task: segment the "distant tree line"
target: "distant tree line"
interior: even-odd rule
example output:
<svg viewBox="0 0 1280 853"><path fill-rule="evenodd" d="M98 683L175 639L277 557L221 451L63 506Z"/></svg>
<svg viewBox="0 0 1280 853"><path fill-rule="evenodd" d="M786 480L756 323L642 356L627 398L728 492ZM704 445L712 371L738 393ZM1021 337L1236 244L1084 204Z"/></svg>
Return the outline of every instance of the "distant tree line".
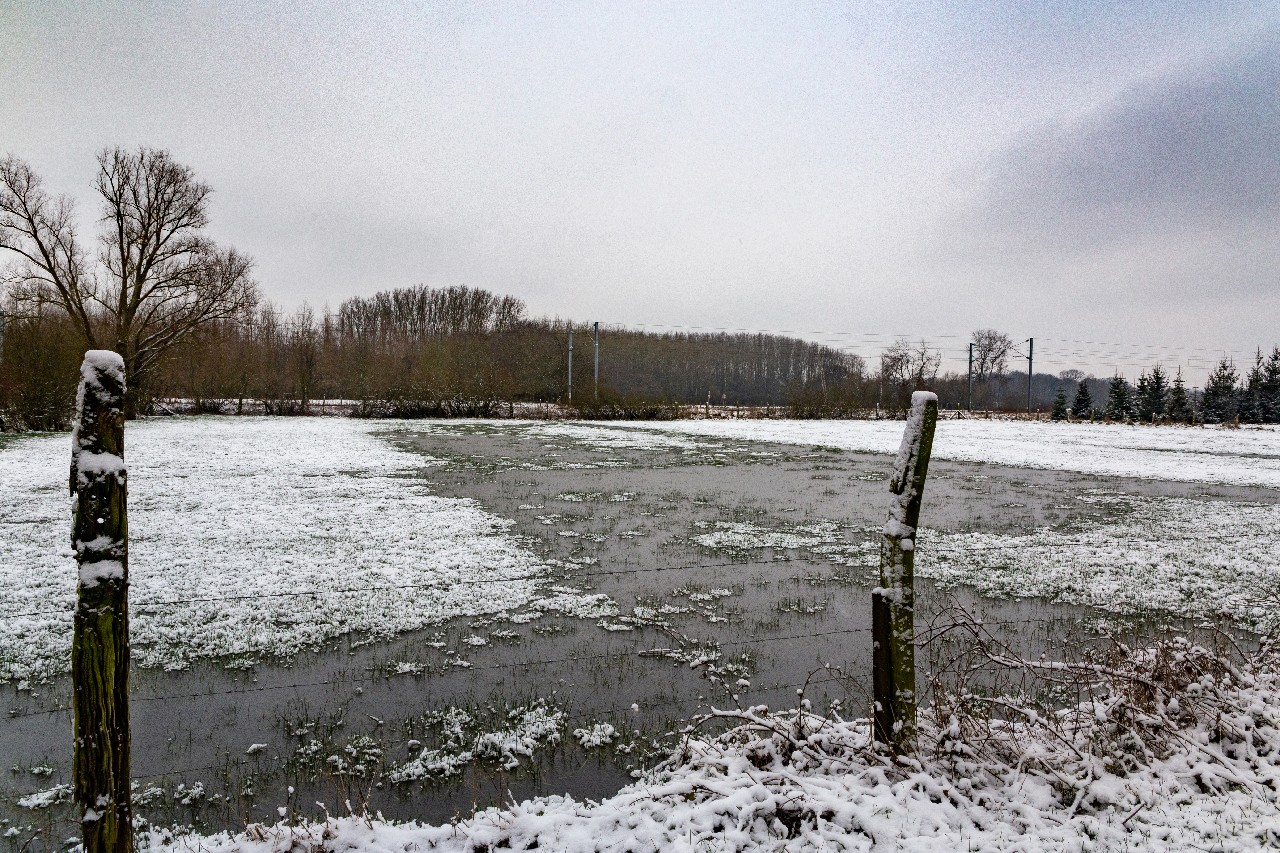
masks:
<svg viewBox="0 0 1280 853"><path fill-rule="evenodd" d="M1061 420L1071 417L1092 420L1100 418L1117 421L1130 421L1191 423L1198 417L1195 401L1186 386L1180 369L1171 382L1161 365L1157 364L1148 372L1141 372L1136 389L1118 373L1106 382L1106 396L1102 397L1088 380L1081 379L1075 388L1073 398L1068 406L1065 388L1060 388L1054 401L1051 413L1052 419Z"/></svg>
<svg viewBox="0 0 1280 853"><path fill-rule="evenodd" d="M183 398L198 410L306 415L318 400L352 400L361 414L381 416L488 416L502 413L506 402L568 402L568 321L529 318L522 300L469 287L413 287L345 300L336 311L317 312L307 306L287 315L267 303L247 306L235 315L211 319L169 347L142 378L146 384L138 390L140 411L149 411L158 399ZM593 348L589 326L576 325L573 402L584 409L621 414L652 403L792 406L801 417L853 412L863 401L867 374L861 357L789 337L755 334L656 334L602 326L599 397L593 379ZM0 407L10 425L49 430L65 423L83 344L75 324L52 302L11 314L0 350Z"/></svg>
<svg viewBox="0 0 1280 853"><path fill-rule="evenodd" d="M1104 381L1077 371L1032 376L1007 369L1015 348L1008 334L980 328L971 337L972 372L940 375L941 353L923 341L897 340L884 349L872 370L857 354L774 334L657 334L605 327L599 388L594 384L592 343L581 324L573 389L568 388L568 321L528 318L521 300L467 287L395 289L343 302L335 313L304 307L287 316L260 298L250 258L205 236L211 188L164 150L107 148L99 153L94 188L101 202L98 252L88 250L69 197L51 194L28 162L11 155L0 160L0 251L9 262L0 271L0 429L57 429L67 424L80 357L87 348L112 348L125 359L128 415L146 411L163 399L182 398L198 410L306 414L317 399L350 401L359 414L385 416L493 415L514 401L571 403L584 414L604 417L661 416L677 404L775 406L796 417L834 417L904 410L914 389L934 389L944 407L1009 410L1052 404L1052 415L1137 420L1277 422L1280 417L1280 349L1257 361L1243 376L1225 359L1209 378L1199 401L1188 395L1180 372L1171 381L1158 364L1133 387L1120 375Z"/></svg>
<svg viewBox="0 0 1280 853"><path fill-rule="evenodd" d="M255 300L231 315L211 318L172 343L139 378L138 406L144 413L177 398L198 412L308 414L319 400L347 400L359 415L395 417L500 416L512 402L569 402L567 320L529 318L522 300L468 287L431 288L419 286L348 299L333 311L303 307L290 314ZM927 343L900 339L887 346L871 369L859 355L777 334L652 333L602 326L599 391L594 384L591 327L576 323L572 405L587 417L668 417L676 405L771 406L794 418L842 417L903 412L914 389L934 389L946 409L970 407L970 375L940 372L941 354ZM1180 371L1171 378L1159 364L1139 376L1136 387L1119 375L1103 380L1075 370L1032 376L1031 407L1054 417L1121 421L1274 423L1280 421L1280 351L1279 347L1241 375L1226 359L1210 375L1201 395L1190 392ZM0 345L0 429L57 429L67 424L83 341L82 328L52 299L7 310ZM989 329L976 332L972 403L978 409L1019 412L1027 406L1027 373L1007 370L1008 337Z"/></svg>
<svg viewBox="0 0 1280 853"><path fill-rule="evenodd" d="M1243 377L1230 359L1224 358L1210 374L1202 392L1197 394L1187 388L1180 369L1171 380L1166 372L1159 364L1140 374L1135 387L1119 374L1107 381L1106 396L1101 398L1083 380L1077 387L1068 406L1065 390L1060 389L1054 402L1052 414L1055 419L1100 417L1115 421L1129 421L1191 423L1195 422L1267 424L1280 423L1280 347L1275 347L1267 358L1258 351L1253 364Z"/></svg>

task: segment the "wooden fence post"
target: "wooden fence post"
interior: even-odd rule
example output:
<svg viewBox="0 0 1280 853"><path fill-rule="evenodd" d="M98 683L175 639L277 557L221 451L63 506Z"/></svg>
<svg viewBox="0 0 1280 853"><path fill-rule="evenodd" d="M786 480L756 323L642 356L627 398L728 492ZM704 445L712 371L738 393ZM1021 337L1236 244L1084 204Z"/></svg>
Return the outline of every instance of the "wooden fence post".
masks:
<svg viewBox="0 0 1280 853"><path fill-rule="evenodd" d="M891 503L881 545L880 586L873 591L873 691L874 695L873 738L898 754L909 753L914 747L916 720L916 701L913 574L915 537L938 411L937 395L929 392L914 392L910 412L890 483Z"/></svg>
<svg viewBox="0 0 1280 853"><path fill-rule="evenodd" d="M125 380L123 359L113 351L89 350L82 363L72 444L70 487L73 498L73 541L79 569L72 652L74 727L74 796L81 823L85 853L131 853L133 845L132 831L128 681L129 659L127 599L127 513L124 445Z"/></svg>

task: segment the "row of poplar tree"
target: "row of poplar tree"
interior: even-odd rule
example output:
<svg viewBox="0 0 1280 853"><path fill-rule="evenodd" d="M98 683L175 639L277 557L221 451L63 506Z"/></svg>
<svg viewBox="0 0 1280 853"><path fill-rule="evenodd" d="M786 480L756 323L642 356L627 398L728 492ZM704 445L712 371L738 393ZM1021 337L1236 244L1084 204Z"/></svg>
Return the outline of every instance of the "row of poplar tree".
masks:
<svg viewBox="0 0 1280 853"><path fill-rule="evenodd" d="M1138 420L1146 422L1161 421L1188 423L1203 422L1280 423L1280 347L1275 347L1268 358L1258 351L1253 364L1243 376L1231 360L1224 358L1210 374L1202 393L1192 394L1186 386L1180 368L1172 380L1159 364L1140 375L1136 387L1119 374L1110 379L1107 400L1099 407L1095 402L1085 380L1079 383L1072 400L1068 403L1066 389L1059 389L1051 414L1054 420L1098 418L1102 417L1117 421Z"/></svg>

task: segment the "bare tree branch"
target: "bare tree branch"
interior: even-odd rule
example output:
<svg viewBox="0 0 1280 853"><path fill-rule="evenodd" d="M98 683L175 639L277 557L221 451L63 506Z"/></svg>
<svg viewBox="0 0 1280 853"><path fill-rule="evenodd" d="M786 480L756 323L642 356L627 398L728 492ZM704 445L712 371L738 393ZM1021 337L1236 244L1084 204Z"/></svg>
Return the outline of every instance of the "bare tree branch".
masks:
<svg viewBox="0 0 1280 853"><path fill-rule="evenodd" d="M914 344L901 337L882 353L880 360L880 379L896 389L900 402L916 390L928 389L936 382L942 359L940 352L933 349L924 341Z"/></svg>
<svg viewBox="0 0 1280 853"><path fill-rule="evenodd" d="M73 205L66 197L53 199L44 190L40 180L27 163L9 155L0 164L0 247L16 254L19 260L17 270L5 277L22 285L9 294L16 302L33 297L47 298L51 294L75 321L88 347L96 346L94 325L86 303L96 290L86 271L84 254L76 239L73 224Z"/></svg>

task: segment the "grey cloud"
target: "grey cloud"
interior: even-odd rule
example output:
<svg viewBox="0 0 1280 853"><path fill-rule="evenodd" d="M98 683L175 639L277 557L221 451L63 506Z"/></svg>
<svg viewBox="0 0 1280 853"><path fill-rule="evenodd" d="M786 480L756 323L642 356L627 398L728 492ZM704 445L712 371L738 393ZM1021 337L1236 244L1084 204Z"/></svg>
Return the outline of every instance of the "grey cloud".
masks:
<svg viewBox="0 0 1280 853"><path fill-rule="evenodd" d="M995 234L1067 250L1092 248L1136 238L1264 224L1280 214L1280 33L1271 33L1248 49L1206 65L1139 85L1075 124L1036 132L989 162L979 197L978 219Z"/></svg>

